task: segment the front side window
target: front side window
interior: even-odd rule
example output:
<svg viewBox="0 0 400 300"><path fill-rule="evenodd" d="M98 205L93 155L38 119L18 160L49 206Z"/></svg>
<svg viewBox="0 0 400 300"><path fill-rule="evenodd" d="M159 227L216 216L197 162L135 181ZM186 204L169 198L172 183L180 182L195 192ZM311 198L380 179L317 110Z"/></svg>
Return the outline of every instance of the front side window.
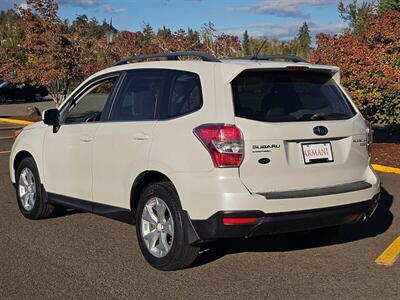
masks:
<svg viewBox="0 0 400 300"><path fill-rule="evenodd" d="M170 83L169 93L167 93L166 102L162 103L160 110L160 119L165 119L174 118L194 112L202 107L202 95L200 79L198 75L194 73L182 71L170 71L169 81Z"/></svg>
<svg viewBox="0 0 400 300"><path fill-rule="evenodd" d="M348 119L354 116L354 112L347 99L330 75L307 71L248 71L241 74L232 81L232 88L235 111L235 116L253 120L269 122L287 122L321 120L335 120Z"/></svg>
<svg viewBox="0 0 400 300"><path fill-rule="evenodd" d="M64 123L68 124L75 123L92 122L99 121L104 108L108 98L112 90L114 84L117 78L115 77L103 80L96 84L92 87L82 96L76 101L72 101L63 108L61 112L61 120L64 120Z"/></svg>
<svg viewBox="0 0 400 300"><path fill-rule="evenodd" d="M115 121L136 121L155 120L155 115L156 105L160 98L162 93L163 71L159 70L144 70L142 71L134 71L127 74L123 84L117 96L115 106L111 115L111 119Z"/></svg>

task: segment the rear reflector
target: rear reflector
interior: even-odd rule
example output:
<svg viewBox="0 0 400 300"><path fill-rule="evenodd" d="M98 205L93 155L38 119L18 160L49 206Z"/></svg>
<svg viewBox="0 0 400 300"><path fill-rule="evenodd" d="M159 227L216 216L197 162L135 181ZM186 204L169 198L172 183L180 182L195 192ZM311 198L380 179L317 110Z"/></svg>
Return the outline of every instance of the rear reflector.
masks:
<svg viewBox="0 0 400 300"><path fill-rule="evenodd" d="M209 152L216 168L231 167L239 167L243 160L244 145L242 132L234 125L224 124L204 124L195 128L193 131L195 135L202 143Z"/></svg>
<svg viewBox="0 0 400 300"><path fill-rule="evenodd" d="M21 134L22 130L20 129L21 130L16 130L14 133L13 138L14 142L20 134Z"/></svg>
<svg viewBox="0 0 400 300"><path fill-rule="evenodd" d="M373 129L371 123L366 120L364 120L367 128L366 130L367 144L366 143L367 149L369 156L371 156L371 146L373 142Z"/></svg>
<svg viewBox="0 0 400 300"><path fill-rule="evenodd" d="M258 220L258 218L252 217L223 217L222 220L224 225L242 225L253 224L257 222Z"/></svg>

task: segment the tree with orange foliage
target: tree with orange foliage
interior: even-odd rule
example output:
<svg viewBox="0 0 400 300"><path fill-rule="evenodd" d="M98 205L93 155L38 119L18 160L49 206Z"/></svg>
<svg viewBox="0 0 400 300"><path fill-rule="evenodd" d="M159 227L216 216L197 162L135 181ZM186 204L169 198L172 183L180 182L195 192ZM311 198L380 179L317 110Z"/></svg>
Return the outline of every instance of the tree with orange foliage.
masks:
<svg viewBox="0 0 400 300"><path fill-rule="evenodd" d="M217 57L223 57L238 56L241 49L241 43L239 37L234 35L230 35L222 33L223 34L217 34L213 23L209 22L209 23L204 24L202 31L203 46L202 50L211 54Z"/></svg>
<svg viewBox="0 0 400 300"><path fill-rule="evenodd" d="M12 78L18 84L44 85L48 87L50 93L57 103L60 103L64 98L72 82L76 80L76 74L77 64L75 58L77 54L68 35L67 28L59 19L57 15L58 7L54 1L50 0L26 0L28 8L19 8L21 26L23 33L23 39L21 44L16 47L3 47L0 54L2 61L0 72L5 78Z"/></svg>
<svg viewBox="0 0 400 300"><path fill-rule="evenodd" d="M372 12L364 17L362 29L358 32L349 32L339 35L317 34L316 47L312 57L313 62L340 66L342 73L342 83L350 93L363 114L367 119L375 123L394 124L400 123L400 11L388 11L386 12Z"/></svg>

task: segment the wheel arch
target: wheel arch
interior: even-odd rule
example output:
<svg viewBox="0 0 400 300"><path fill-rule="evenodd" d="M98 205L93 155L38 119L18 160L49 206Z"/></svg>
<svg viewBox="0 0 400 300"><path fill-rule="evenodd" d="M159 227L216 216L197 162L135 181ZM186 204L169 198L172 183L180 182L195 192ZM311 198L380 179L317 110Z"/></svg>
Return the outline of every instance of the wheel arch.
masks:
<svg viewBox="0 0 400 300"><path fill-rule="evenodd" d="M168 176L161 172L156 170L149 170L143 172L137 176L132 185L130 195L130 207L133 214L134 215L136 211L137 204L141 193L145 187L152 183L162 181L167 181L171 183L174 187L176 192L179 196L177 189L173 182Z"/></svg>
<svg viewBox="0 0 400 300"><path fill-rule="evenodd" d="M20 150L15 156L13 160L13 164L14 176L16 175L16 171L18 167L22 160L28 157L30 157L34 160L35 160L34 156L28 151L24 150Z"/></svg>

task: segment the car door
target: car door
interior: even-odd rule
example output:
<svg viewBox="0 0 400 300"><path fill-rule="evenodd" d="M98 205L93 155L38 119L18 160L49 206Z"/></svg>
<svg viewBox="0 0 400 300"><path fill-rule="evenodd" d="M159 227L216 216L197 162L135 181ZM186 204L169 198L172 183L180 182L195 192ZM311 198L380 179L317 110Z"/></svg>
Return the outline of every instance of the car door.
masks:
<svg viewBox="0 0 400 300"><path fill-rule="evenodd" d="M47 128L44 141L44 179L47 192L89 201L92 199L92 151L94 135L99 125L99 121L117 78L116 74L90 82L73 96L71 100L63 106L60 112L60 126L57 132L54 133L52 127Z"/></svg>
<svg viewBox="0 0 400 300"><path fill-rule="evenodd" d="M130 193L134 179L142 172L147 169L148 158L152 141L153 130L156 124L155 113L157 103L163 95L164 70L147 70L143 69L127 72L113 103L108 122L101 123L95 135L93 154L93 202L130 209Z"/></svg>

